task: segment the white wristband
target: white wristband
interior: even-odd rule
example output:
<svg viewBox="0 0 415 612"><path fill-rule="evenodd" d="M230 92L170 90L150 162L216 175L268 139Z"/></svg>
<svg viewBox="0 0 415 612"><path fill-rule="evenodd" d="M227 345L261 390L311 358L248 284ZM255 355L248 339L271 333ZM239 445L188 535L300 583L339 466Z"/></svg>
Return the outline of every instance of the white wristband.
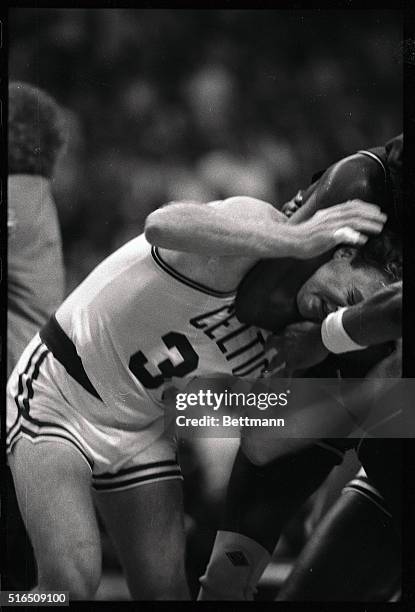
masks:
<svg viewBox="0 0 415 612"><path fill-rule="evenodd" d="M321 334L322 342L329 352L337 354L353 351L362 350L368 347L362 346L353 341L344 329L342 321L344 311L348 308L344 307L333 313L330 313L324 320L321 327Z"/></svg>

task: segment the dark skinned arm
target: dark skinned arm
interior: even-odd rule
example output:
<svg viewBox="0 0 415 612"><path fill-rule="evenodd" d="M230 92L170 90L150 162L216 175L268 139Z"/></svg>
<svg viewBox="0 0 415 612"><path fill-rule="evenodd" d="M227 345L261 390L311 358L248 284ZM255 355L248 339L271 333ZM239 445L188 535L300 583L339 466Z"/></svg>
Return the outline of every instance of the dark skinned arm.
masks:
<svg viewBox="0 0 415 612"><path fill-rule="evenodd" d="M370 298L346 310L343 316L343 325L345 330L354 341L363 346L368 346L381 343L400 338L402 334L401 326L402 310L402 280L388 286L375 294ZM378 324L381 320L382 324Z"/></svg>

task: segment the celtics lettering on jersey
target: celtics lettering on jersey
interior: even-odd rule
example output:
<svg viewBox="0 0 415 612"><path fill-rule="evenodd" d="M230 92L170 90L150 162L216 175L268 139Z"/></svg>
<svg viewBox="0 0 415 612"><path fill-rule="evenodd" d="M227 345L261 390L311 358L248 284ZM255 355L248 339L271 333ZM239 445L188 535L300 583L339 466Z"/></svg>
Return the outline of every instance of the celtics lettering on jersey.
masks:
<svg viewBox="0 0 415 612"><path fill-rule="evenodd" d="M196 330L200 330L207 339L216 344L229 365L229 373L238 377L249 376L260 376L267 367L268 363L264 349L265 340L260 330L239 322L236 316L234 303L232 303L194 317L188 322ZM140 350L131 356L129 363L129 369L144 387L148 389L158 389L165 381L175 377L182 378L196 371L199 365L199 356L189 338L185 334L175 331L171 331L160 338L167 349L174 349L180 354L181 362L174 363L168 358L161 361L157 364L158 374L152 374L146 366L148 360L145 354Z"/></svg>
<svg viewBox="0 0 415 612"><path fill-rule="evenodd" d="M265 339L260 330L249 325L241 323L236 316L234 302L232 304L193 318L189 322L196 328L202 330L206 337L214 341L224 355L231 366L233 375L241 377L251 374L260 375L269 364L264 351ZM214 315L222 315L226 315L218 321Z"/></svg>

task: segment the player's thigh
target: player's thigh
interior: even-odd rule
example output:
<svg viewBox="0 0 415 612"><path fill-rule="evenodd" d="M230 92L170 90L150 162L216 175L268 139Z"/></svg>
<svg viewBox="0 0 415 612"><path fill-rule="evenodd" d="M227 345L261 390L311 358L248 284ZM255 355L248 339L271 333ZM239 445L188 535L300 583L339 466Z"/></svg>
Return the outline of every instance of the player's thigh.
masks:
<svg viewBox="0 0 415 612"><path fill-rule="evenodd" d="M20 509L34 549L39 569L39 581L64 581L72 576L74 582L86 571L89 584L83 586L81 590L94 590L100 574L101 553L100 538L91 491L91 470L81 454L71 444L47 440L36 443L21 437L8 457L13 476Z"/></svg>
<svg viewBox="0 0 415 612"><path fill-rule="evenodd" d="M153 482L122 491L110 492L95 492L96 504L117 549L127 577L131 593L137 599L173 597L182 598L185 578L184 563L185 538L184 534L182 482L179 478Z"/></svg>

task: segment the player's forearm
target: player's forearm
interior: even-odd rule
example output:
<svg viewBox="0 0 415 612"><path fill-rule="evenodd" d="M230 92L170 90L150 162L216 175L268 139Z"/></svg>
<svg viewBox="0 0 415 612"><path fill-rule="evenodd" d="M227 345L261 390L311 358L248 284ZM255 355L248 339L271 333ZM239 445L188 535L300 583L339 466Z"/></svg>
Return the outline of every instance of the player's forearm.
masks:
<svg viewBox="0 0 415 612"><path fill-rule="evenodd" d="M367 240L366 234L376 234L380 232L386 219L377 206L358 200L343 203L324 211L320 211L307 221L299 224L289 224L284 216L271 205L265 202L252 198L240 196L202 206L197 204L179 203L160 209L149 215L146 221L145 234L148 241L153 245L168 249L204 255L243 257L252 259L293 257L303 259L308 259L332 249L338 244L363 245Z"/></svg>
<svg viewBox="0 0 415 612"><path fill-rule="evenodd" d="M206 255L263 258L294 257L298 240L292 230L287 227L284 217L275 210L274 220L269 214L255 217L242 214L240 208L235 206L235 212L218 210L213 207L178 203L156 211L147 218L145 228L145 236L150 243L163 248Z"/></svg>
<svg viewBox="0 0 415 612"><path fill-rule="evenodd" d="M380 291L370 298L346 310L343 315L343 326L348 335L357 343L363 346L369 346L397 339L401 337L402 333L401 327L402 307L402 282L398 282L392 284Z"/></svg>
<svg viewBox="0 0 415 612"><path fill-rule="evenodd" d="M379 291L371 297L353 306L331 314L322 322L320 342L328 352L339 353L344 353L382 344L399 339L401 335L402 294L402 282L397 282Z"/></svg>

